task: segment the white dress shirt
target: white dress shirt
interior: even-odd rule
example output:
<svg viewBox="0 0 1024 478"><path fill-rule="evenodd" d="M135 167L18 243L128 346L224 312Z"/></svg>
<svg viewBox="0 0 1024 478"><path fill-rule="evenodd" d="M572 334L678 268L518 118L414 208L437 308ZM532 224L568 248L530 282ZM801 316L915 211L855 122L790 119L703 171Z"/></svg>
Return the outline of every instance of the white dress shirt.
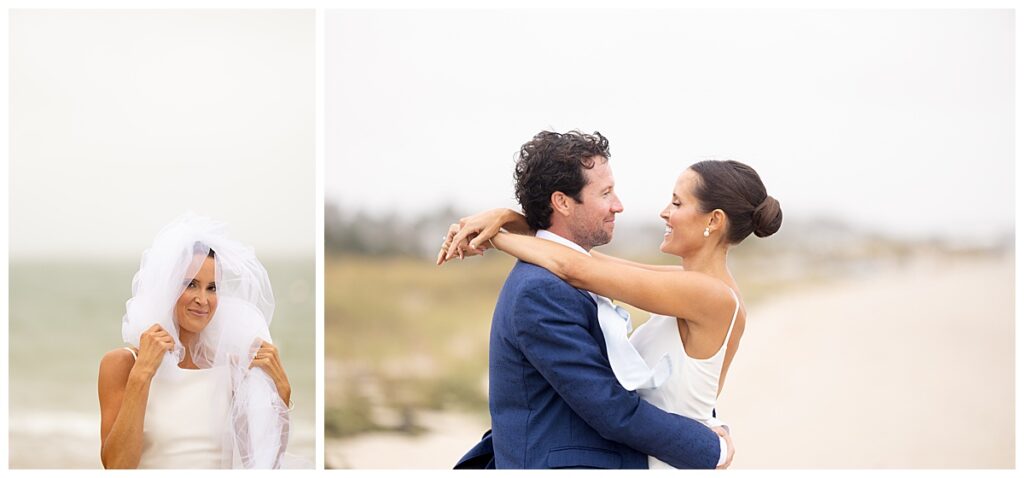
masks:
<svg viewBox="0 0 1024 478"><path fill-rule="evenodd" d="M628 336L632 329L632 324L628 311L614 304L610 299L588 291L598 305L598 319L605 341L610 365L617 380L626 390L654 389L662 385L672 372L670 360L667 354L661 357L653 368L648 366L640 354L629 341ZM542 229L537 231L536 237L558 243L582 253L591 255L577 244L548 230ZM727 457L727 441L720 436L720 456L718 465L722 465ZM727 426L716 418L709 426Z"/></svg>

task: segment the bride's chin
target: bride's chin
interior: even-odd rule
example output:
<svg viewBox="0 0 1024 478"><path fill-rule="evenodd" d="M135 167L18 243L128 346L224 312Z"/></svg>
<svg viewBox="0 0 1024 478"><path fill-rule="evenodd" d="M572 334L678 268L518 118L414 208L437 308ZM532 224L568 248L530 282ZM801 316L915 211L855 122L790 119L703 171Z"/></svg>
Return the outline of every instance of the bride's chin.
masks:
<svg viewBox="0 0 1024 478"><path fill-rule="evenodd" d="M187 319L179 322L179 326L186 331L194 334L198 334L204 330L208 324L201 321L195 320L191 320Z"/></svg>

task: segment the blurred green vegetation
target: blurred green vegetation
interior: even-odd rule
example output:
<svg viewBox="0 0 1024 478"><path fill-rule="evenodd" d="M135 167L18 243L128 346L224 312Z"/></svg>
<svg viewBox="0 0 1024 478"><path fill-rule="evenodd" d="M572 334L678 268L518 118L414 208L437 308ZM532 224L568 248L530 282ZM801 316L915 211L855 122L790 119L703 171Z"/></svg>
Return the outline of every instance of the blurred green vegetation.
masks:
<svg viewBox="0 0 1024 478"><path fill-rule="evenodd" d="M410 257L376 258L353 255L329 255L325 262L325 301L326 397L325 426L328 436L345 436L373 430L392 429L414 433L418 428L415 418L415 410L452 407L486 414L486 373L490 321L495 299L515 259L494 253L487 257L464 263L451 263L439 268L431 260Z"/></svg>

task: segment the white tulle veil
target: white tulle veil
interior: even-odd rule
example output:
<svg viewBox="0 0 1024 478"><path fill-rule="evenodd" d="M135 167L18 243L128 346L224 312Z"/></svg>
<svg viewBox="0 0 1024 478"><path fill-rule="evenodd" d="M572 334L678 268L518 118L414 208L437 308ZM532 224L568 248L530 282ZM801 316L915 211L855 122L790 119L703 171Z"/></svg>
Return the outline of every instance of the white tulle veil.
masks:
<svg viewBox="0 0 1024 478"><path fill-rule="evenodd" d="M272 342L268 327L274 311L274 300L267 272L257 259L253 249L226 237L224 224L189 213L175 220L160 231L150 248L146 250L132 284L132 298L128 300L122 326L123 341L138 348L141 334L154 324L159 324L175 339L176 347L166 355L156 374L172 380L185 351L180 342L174 315L175 303L212 249L215 262L215 280L218 305L208 325L200 332L197 343L189 349L193 362L200 368L218 368L223 370L225 393L230 394L230 412L225 424L223 468L279 468L287 444L289 425L288 409L281 399L271 378L261 369L249 366L262 340Z"/></svg>

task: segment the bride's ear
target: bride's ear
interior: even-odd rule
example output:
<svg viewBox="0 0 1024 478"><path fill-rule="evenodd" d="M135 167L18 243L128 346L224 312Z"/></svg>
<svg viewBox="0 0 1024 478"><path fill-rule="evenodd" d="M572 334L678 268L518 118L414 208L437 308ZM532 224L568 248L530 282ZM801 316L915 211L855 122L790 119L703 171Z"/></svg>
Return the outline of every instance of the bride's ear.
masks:
<svg viewBox="0 0 1024 478"><path fill-rule="evenodd" d="M558 213L564 216L569 216L571 213L571 199L567 195L560 191L553 192L550 200L554 212Z"/></svg>
<svg viewBox="0 0 1024 478"><path fill-rule="evenodd" d="M727 226L727 217L723 210L719 209L715 209L709 214L711 215L709 224L709 228L714 231L724 232Z"/></svg>

